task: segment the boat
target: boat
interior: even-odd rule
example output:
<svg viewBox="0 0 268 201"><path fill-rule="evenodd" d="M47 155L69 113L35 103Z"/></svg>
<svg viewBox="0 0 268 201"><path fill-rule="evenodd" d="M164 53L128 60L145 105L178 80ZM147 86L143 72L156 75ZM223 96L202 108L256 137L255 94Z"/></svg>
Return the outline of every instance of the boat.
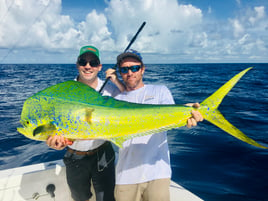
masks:
<svg viewBox="0 0 268 201"><path fill-rule="evenodd" d="M48 162L25 166L3 170L0 171L0 201L33 201L35 200L40 201L74 201L71 197L69 189L67 183L65 173L65 166L62 160L56 160L54 161ZM199 197L178 184L171 180L170 191L171 201L203 201ZM95 197L93 196L89 201L94 201Z"/></svg>

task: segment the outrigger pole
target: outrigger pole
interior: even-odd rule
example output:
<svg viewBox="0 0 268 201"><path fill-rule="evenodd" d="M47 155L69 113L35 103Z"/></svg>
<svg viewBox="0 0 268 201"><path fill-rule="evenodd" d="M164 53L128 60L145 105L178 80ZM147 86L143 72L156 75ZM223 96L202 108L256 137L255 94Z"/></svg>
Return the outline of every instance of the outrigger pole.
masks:
<svg viewBox="0 0 268 201"><path fill-rule="evenodd" d="M147 22L143 22L142 24L135 35L134 36L124 51L125 52L127 51L134 42L136 39L138 35L141 31L145 25L146 23ZM109 81L110 77L106 78L106 79L99 91L100 94L101 92L102 91L104 87L107 83ZM117 65L116 63L113 68L114 69L116 69Z"/></svg>

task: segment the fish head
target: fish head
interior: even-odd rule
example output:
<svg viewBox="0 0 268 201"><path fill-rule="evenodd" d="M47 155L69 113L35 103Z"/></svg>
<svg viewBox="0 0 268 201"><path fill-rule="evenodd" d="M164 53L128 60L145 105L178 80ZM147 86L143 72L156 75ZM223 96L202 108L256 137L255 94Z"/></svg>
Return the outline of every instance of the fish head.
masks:
<svg viewBox="0 0 268 201"><path fill-rule="evenodd" d="M38 121L34 120L25 119L20 121L23 126L24 127L21 127L17 128L17 131L22 134L26 137L35 140L42 141L46 141L49 136L55 135L56 131L56 127L53 123L53 122Z"/></svg>
<svg viewBox="0 0 268 201"><path fill-rule="evenodd" d="M39 98L28 98L25 102L22 110L20 123L21 123L23 127L17 128L17 131L22 134L26 137L34 140L45 141L46 141L49 136L54 135L56 131L56 127L53 122L49 116L50 116L48 112L49 108L46 108L43 100Z"/></svg>

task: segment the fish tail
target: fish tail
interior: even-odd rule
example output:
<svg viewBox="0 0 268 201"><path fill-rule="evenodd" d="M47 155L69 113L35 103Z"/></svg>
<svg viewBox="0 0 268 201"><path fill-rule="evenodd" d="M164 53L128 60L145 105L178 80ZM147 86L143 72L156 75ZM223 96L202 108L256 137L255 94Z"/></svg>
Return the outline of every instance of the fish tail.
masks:
<svg viewBox="0 0 268 201"><path fill-rule="evenodd" d="M253 68L251 67L244 70L236 75L231 79L227 82L215 92L201 103L199 111L205 119L231 135L245 142L254 146L267 149L268 147L266 147L258 143L252 139L248 137L242 132L225 119L225 118L220 112L217 108L219 106L223 99L228 93L235 85L245 73L251 69Z"/></svg>

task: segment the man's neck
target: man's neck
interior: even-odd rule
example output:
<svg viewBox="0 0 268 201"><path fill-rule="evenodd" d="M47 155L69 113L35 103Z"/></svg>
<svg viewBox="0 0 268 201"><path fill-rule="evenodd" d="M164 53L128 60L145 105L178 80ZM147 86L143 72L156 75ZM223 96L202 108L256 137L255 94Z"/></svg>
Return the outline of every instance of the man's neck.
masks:
<svg viewBox="0 0 268 201"><path fill-rule="evenodd" d="M96 89L98 85L98 77L97 77L92 80L86 80L82 79L78 76L77 82L78 81L87 85L91 87L92 88Z"/></svg>
<svg viewBox="0 0 268 201"><path fill-rule="evenodd" d="M134 88L127 86L126 87L126 91L133 91L141 88L144 87L144 83L143 83L137 87L132 87Z"/></svg>

